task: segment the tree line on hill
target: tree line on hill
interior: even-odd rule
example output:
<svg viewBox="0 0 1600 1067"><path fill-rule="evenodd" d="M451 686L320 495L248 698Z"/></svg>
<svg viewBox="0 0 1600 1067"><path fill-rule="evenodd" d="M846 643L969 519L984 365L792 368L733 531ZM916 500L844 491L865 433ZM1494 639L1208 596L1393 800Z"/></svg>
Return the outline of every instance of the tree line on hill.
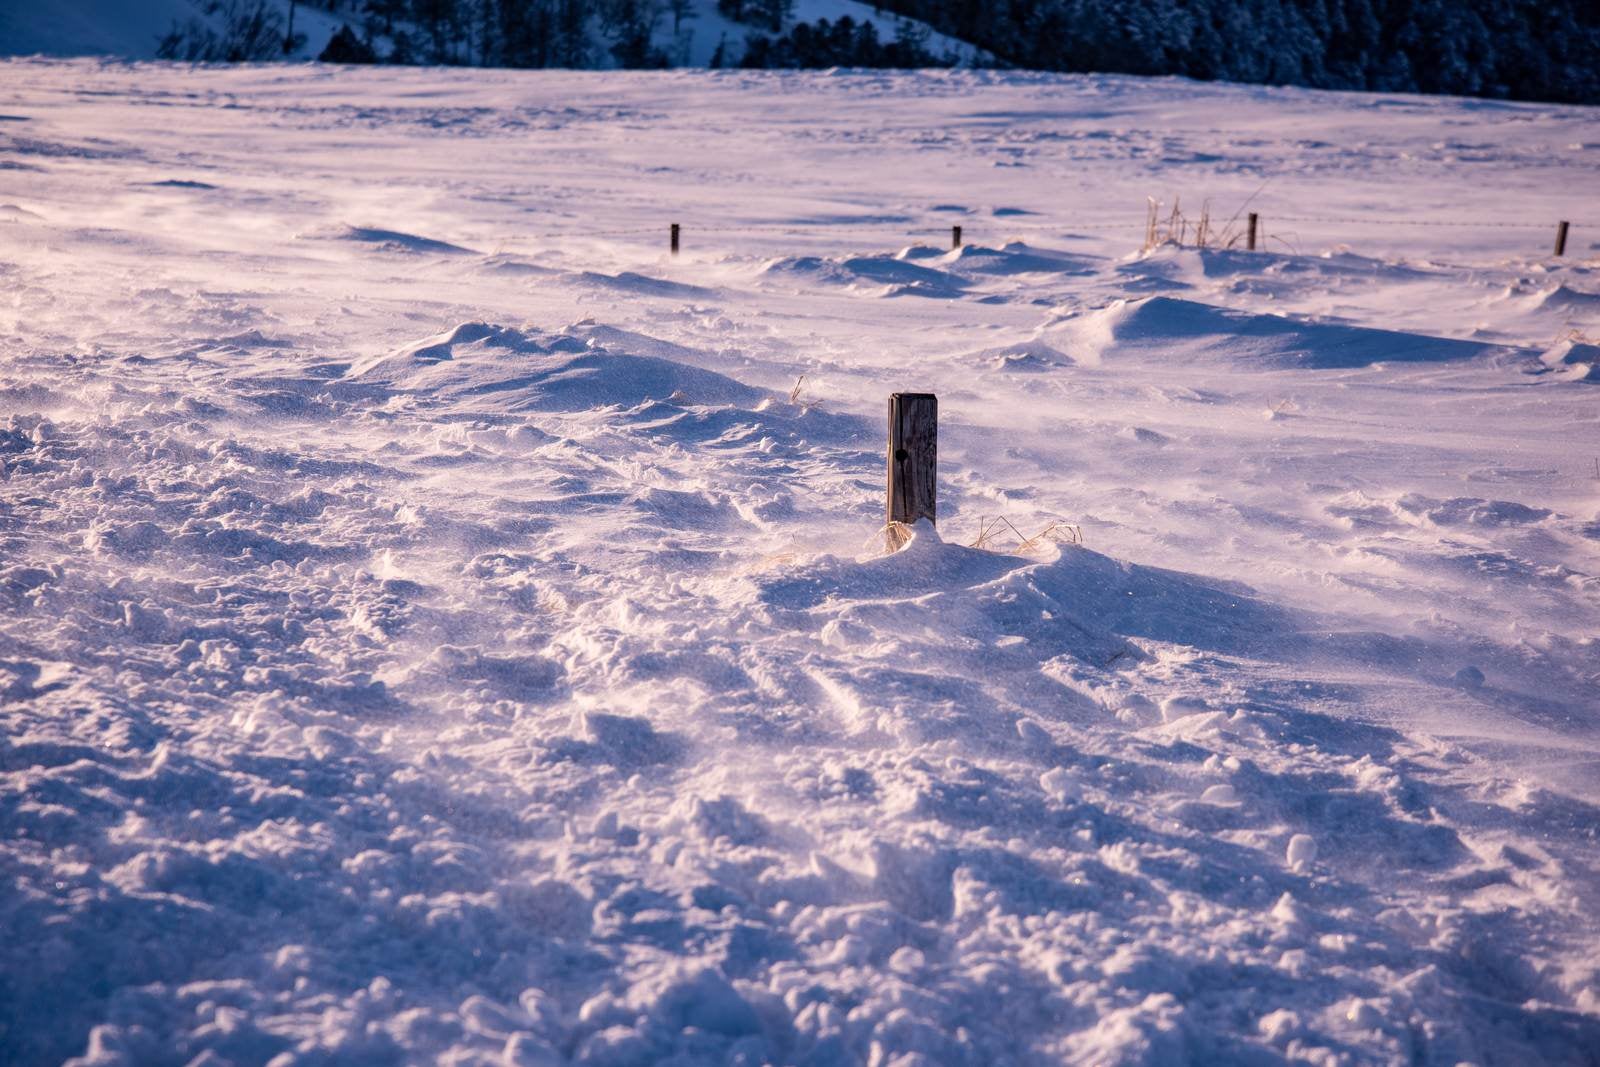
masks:
<svg viewBox="0 0 1600 1067"><path fill-rule="evenodd" d="M873 8L905 19L893 39L883 40L872 22L848 17L795 23L795 0L717 0L720 14L750 28L742 41L722 41L712 66L777 67L927 67L955 62L928 49L928 27L979 47L998 66L1057 71L1094 71L1373 91L1438 93L1600 104L1600 0L873 0ZM346 20L319 58L331 62L457 64L518 67L665 67L686 62L686 24L699 11L695 0L320 0L314 5ZM217 61L266 60L300 47L293 23L297 0L290 0L287 18L275 0L208 0L210 21L175 25L159 46L163 58Z"/></svg>
<svg viewBox="0 0 1600 1067"><path fill-rule="evenodd" d="M1006 65L1039 70L1098 71L1354 90L1433 93L1600 104L1600 0L877 0L874 5L923 22L941 32L984 48Z"/></svg>
<svg viewBox="0 0 1600 1067"><path fill-rule="evenodd" d="M317 58L329 62L583 68L609 64L627 68L661 68L681 63L687 50L684 24L699 11L694 0L321 0L313 6L346 20ZM722 42L711 59L711 66L776 67L926 67L952 64L953 58L933 55L926 47L927 32L905 22L892 40L882 40L872 22L849 17L793 23L794 0L717 0L720 14L750 28L742 41ZM291 0L286 14L274 0L206 0L206 18L175 24L160 40L157 54L166 59L219 62L268 61L299 49L306 41L292 26L299 0Z"/></svg>

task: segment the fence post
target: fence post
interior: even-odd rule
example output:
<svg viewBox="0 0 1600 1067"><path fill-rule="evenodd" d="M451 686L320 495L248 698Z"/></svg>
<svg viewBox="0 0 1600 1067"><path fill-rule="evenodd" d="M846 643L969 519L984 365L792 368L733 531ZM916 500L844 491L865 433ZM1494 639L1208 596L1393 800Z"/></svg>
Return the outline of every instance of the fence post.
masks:
<svg viewBox="0 0 1600 1067"><path fill-rule="evenodd" d="M952 225L952 241L951 248L954 250L962 247L962 225Z"/></svg>
<svg viewBox="0 0 1600 1067"><path fill-rule="evenodd" d="M1569 223L1566 219L1559 222L1557 235L1555 244L1554 255L1560 257L1564 255L1566 247L1569 229Z"/></svg>
<svg viewBox="0 0 1600 1067"><path fill-rule="evenodd" d="M1257 246L1258 214L1254 212L1248 213L1248 225L1247 248L1250 251L1255 251Z"/></svg>
<svg viewBox="0 0 1600 1067"><path fill-rule="evenodd" d="M891 551L899 549L908 538L900 523L908 527L923 517L936 524L937 398L933 393L894 393L889 398L888 425L887 485L888 544Z"/></svg>
<svg viewBox="0 0 1600 1067"><path fill-rule="evenodd" d="M679 254L680 246L680 224L673 222L670 226L670 249L671 255L676 256Z"/></svg>

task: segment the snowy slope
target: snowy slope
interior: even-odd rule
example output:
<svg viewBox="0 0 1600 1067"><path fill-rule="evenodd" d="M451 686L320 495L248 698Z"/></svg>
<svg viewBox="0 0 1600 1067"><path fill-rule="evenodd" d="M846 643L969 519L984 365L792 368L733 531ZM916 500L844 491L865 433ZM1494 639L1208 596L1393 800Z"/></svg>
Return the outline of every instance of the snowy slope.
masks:
<svg viewBox="0 0 1600 1067"><path fill-rule="evenodd" d="M0 53L11 55L114 55L132 58L154 58L158 39L175 22L184 22L198 15L198 6L189 0L153 0L134 4L122 0L13 0L0 7Z"/></svg>
<svg viewBox="0 0 1600 1067"><path fill-rule="evenodd" d="M7 0L0 8L0 56L104 56L128 59L155 59L159 40L176 25L186 25L192 20L219 27L220 16L206 14L199 0ZM300 3L295 12L295 33L305 35L305 44L287 59L308 59L320 54L341 21L315 8ZM275 0L276 5L287 18L288 0Z"/></svg>
<svg viewBox="0 0 1600 1067"><path fill-rule="evenodd" d="M198 70L26 60L0 66L0 874L0 1061L11 1063L1171 1064L1188 1062L1593 1063L1600 1044L1600 740L1596 630L1600 617L1600 223L1589 206L1600 163L1594 110L1102 78L983 73L621 74L277 67ZM881 554L884 397L924 389L940 394L940 522L892 557ZM1141 249L1146 196L1263 215L1268 249ZM1567 259L1547 256L1556 218L1575 221ZM684 224L684 254L665 256L666 223Z"/></svg>

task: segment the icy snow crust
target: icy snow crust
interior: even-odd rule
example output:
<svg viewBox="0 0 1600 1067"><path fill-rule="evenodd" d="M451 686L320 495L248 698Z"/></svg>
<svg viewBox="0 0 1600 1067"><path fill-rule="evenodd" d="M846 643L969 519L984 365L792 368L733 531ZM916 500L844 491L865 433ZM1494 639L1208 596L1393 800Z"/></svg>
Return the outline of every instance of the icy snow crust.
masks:
<svg viewBox="0 0 1600 1067"><path fill-rule="evenodd" d="M1575 224L1570 258L1546 262L1547 230L1276 225L1275 214L1579 220L1600 183L1599 115L1578 109L1085 78L969 74L623 75L133 67L35 61L1 65L0 692L0 1059L7 1063L1003 1064L1220 1062L1595 1063L1600 1037L1596 620L1600 620L1595 228ZM881 557L883 398L897 388L941 395L941 525ZM1271 251L1138 250L1146 194L1237 205L1259 188ZM997 514L1031 535L1054 519L1080 525L1084 545L964 547ZM685 224L683 257L663 256L670 220ZM970 247L943 250L953 221Z"/></svg>

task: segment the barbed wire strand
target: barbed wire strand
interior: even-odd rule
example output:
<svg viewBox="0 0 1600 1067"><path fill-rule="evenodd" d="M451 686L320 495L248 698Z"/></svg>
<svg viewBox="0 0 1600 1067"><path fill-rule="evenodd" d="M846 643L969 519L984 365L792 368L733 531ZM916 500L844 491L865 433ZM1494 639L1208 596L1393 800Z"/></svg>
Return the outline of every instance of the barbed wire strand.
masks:
<svg viewBox="0 0 1600 1067"><path fill-rule="evenodd" d="M806 222L697 225L693 223L681 223L683 235L767 234L777 236L809 236L832 231L845 231L914 238L941 238L949 234L949 227L919 227L904 229L876 222L864 223L840 220L825 222ZM1361 217L1262 214L1261 221L1316 225L1543 230L1553 229L1555 223L1476 219L1422 219L1381 216ZM990 223L968 219L950 226L960 225L967 239L989 234L1091 231L1143 230L1149 219L1131 217L1115 220L1062 220L1050 222ZM659 237L668 230L665 224L659 226L601 230L557 230L509 235L501 241L527 242L630 237ZM1600 223L1583 220L1567 220L1573 228L1600 228Z"/></svg>

